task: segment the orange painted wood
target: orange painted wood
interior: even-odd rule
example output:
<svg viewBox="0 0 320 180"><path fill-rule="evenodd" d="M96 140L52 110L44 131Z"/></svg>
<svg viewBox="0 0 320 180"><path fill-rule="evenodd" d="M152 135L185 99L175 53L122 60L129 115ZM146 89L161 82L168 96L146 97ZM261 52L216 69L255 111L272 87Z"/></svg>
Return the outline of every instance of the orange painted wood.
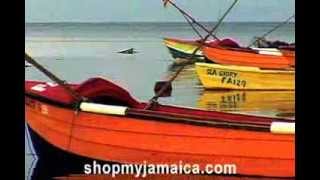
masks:
<svg viewBox="0 0 320 180"><path fill-rule="evenodd" d="M229 163L233 163L237 165L237 173L244 175L253 175L277 177L295 177L295 149L294 145L295 139L294 135L277 135L266 132L260 132L209 127L196 126L184 124L154 121L119 116L99 115L91 113L79 112L75 114L75 110L58 107L38 101L35 101L36 106L26 105L26 116L27 122L32 129L48 142L58 148L79 155L95 159L125 163L141 163L145 160L149 163L177 163L181 160L187 163L197 163L203 166L208 163L214 164Z"/></svg>
<svg viewBox="0 0 320 180"><path fill-rule="evenodd" d="M233 176L213 175L184 175L179 174L167 175L150 174L146 176L146 179L151 180L203 180L257 180L257 177L243 177ZM124 175L120 174L115 176L115 178L113 177L110 175L92 175L74 174L70 174L72 175L56 177L57 180L113 180L116 178L118 180L131 180L137 178L135 174L131 175L131 174L127 175L127 174ZM283 178L277 178L259 177L259 180L283 180ZM294 178L286 178L286 180L294 180Z"/></svg>
<svg viewBox="0 0 320 180"><path fill-rule="evenodd" d="M252 51L253 52L247 51L241 51L241 49L232 48L216 47L211 47L205 46L202 50L204 55L210 60L216 63L221 64L235 65L246 66L251 66L263 68L280 69L289 68L295 65L295 57L294 53L286 51L282 51L280 52L284 52L282 56L270 55L259 54Z"/></svg>

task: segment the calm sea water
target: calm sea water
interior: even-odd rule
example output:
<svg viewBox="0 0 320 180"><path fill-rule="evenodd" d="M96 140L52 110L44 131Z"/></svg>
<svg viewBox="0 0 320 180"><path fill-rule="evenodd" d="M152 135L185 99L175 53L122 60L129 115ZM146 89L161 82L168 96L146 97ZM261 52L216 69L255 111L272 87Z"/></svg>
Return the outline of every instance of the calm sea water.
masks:
<svg viewBox="0 0 320 180"><path fill-rule="evenodd" d="M49 69L61 78L69 82L81 82L91 77L99 76L113 81L129 90L133 96L140 100L148 100L153 94L153 87L155 82L163 79L174 72L173 61L168 51L161 41L165 37L171 37L193 39L198 37L186 23L35 23L26 25L25 42L26 50L40 63ZM281 114L294 114L295 102L294 92L238 91L204 91L194 71L193 64L183 71L173 84L173 93L172 97L160 99L160 102L207 109L274 116ZM244 46L250 43L253 37L262 35L278 23L224 23L218 30L217 37L231 37ZM291 42L295 42L295 24L286 24L267 37L270 39ZM27 67L25 73L27 80L49 80L33 67ZM26 136L26 173L30 168L33 158L30 154L28 141ZM139 53L132 55L124 55L116 52L129 48L135 48ZM204 23L209 29L215 23Z"/></svg>

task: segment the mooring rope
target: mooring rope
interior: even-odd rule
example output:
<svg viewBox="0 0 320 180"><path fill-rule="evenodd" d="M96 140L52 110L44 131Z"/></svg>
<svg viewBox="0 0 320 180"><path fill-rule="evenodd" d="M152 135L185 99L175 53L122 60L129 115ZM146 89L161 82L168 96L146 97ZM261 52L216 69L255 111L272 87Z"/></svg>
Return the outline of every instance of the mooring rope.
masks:
<svg viewBox="0 0 320 180"><path fill-rule="evenodd" d="M294 14L291 16L283 22L278 24L278 25L273 28L264 34L260 37L256 38L253 42L248 45L247 47L250 47L254 44L259 40L263 39L265 37L279 28L283 25L287 23L293 18L295 17L295 14Z"/></svg>
<svg viewBox="0 0 320 180"><path fill-rule="evenodd" d="M201 39L202 41L203 39L203 37L199 31L194 27L193 22L191 22L189 18L184 14L183 15L183 16L186 20L190 26L191 26L194 31Z"/></svg>
<svg viewBox="0 0 320 180"><path fill-rule="evenodd" d="M227 15L232 9L236 4L238 1L239 0L234 0L234 1L231 6L230 6L219 20L218 22L208 33L200 42L200 43L196 49L193 52L190 57L187 58L188 61L191 61L195 56L198 51L204 46L205 42L215 31L222 22ZM145 107L144 109L148 109L152 107L155 103L157 103L158 98L162 96L162 95L176 78L182 71L185 67L188 64L184 64L186 65L181 66L177 71L164 85L152 98L150 98L148 103ZM168 2L169 2L180 11L178 7L169 0Z"/></svg>

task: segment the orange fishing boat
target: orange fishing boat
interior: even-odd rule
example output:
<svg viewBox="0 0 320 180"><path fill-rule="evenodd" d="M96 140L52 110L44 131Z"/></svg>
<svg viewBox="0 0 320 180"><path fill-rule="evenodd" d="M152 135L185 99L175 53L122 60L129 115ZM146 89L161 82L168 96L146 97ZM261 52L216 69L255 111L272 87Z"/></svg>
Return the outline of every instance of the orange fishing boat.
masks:
<svg viewBox="0 0 320 180"><path fill-rule="evenodd" d="M295 50L289 49L280 49L282 48L279 49L283 55L284 56L290 59L294 59L291 61L290 60L291 66L295 67Z"/></svg>
<svg viewBox="0 0 320 180"><path fill-rule="evenodd" d="M123 163L141 164L145 161L149 163L167 163L172 164L181 161L191 164L196 163L203 167L207 164L236 164L236 174L241 175L271 177L295 177L295 150L294 121L288 119L264 117L202 110L166 105L154 104L151 109L145 110L147 103L139 102L124 89L109 81L98 78L92 78L80 84L69 84L69 87L87 99L83 102L78 102L59 85L51 83L32 81L25 81L25 110L27 124L36 153L40 156L52 157L55 151L63 152L76 157Z"/></svg>
<svg viewBox="0 0 320 180"><path fill-rule="evenodd" d="M214 47L205 46L202 50L203 53L206 58L214 62L214 63L232 65L249 66L253 66L261 68L274 69L282 69L291 68L295 67L295 55L294 51L286 50L281 50L275 49L271 50L267 48L260 49L258 48L253 49L251 48L241 48L243 47L235 48L218 46Z"/></svg>

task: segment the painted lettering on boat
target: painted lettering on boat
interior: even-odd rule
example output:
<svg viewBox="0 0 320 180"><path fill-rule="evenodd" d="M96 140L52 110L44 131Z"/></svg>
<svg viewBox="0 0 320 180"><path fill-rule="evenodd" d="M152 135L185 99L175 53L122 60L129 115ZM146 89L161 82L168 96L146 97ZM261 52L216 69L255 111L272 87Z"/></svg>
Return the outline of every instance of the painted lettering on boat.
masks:
<svg viewBox="0 0 320 180"><path fill-rule="evenodd" d="M220 71L219 74L219 76L229 77L233 77L233 78L237 77L237 74L239 73L228 71Z"/></svg>
<svg viewBox="0 0 320 180"><path fill-rule="evenodd" d="M48 115L49 114L48 107L45 105L30 98L26 97L25 100L25 102L26 106L27 106L45 115Z"/></svg>
<svg viewBox="0 0 320 180"><path fill-rule="evenodd" d="M207 73L208 75L217 76L229 77L233 77L233 78L237 77L238 73L230 71L221 71L214 69L207 69Z"/></svg>
<svg viewBox="0 0 320 180"><path fill-rule="evenodd" d="M46 90L46 84L38 84L36 85L32 87L31 86L31 90L38 91L38 92L42 92Z"/></svg>
<svg viewBox="0 0 320 180"><path fill-rule="evenodd" d="M215 69L207 69L207 73L208 75L217 76L217 73Z"/></svg>
<svg viewBox="0 0 320 180"><path fill-rule="evenodd" d="M221 83L224 84L231 84L235 85L239 87L246 87L246 81L244 80L237 79L230 77L225 77L225 76L221 78Z"/></svg>
<svg viewBox="0 0 320 180"><path fill-rule="evenodd" d="M211 68L207 69L207 74L211 76L216 76L221 77L221 83L224 84L231 84L235 85L239 87L246 87L247 82L244 80L238 78L238 74L237 72L227 71L223 71L216 69Z"/></svg>
<svg viewBox="0 0 320 180"><path fill-rule="evenodd" d="M50 82L48 82L44 84L42 83L38 84L30 88L35 91L42 92L46 90L48 86L50 87L54 87L58 85L58 84Z"/></svg>

